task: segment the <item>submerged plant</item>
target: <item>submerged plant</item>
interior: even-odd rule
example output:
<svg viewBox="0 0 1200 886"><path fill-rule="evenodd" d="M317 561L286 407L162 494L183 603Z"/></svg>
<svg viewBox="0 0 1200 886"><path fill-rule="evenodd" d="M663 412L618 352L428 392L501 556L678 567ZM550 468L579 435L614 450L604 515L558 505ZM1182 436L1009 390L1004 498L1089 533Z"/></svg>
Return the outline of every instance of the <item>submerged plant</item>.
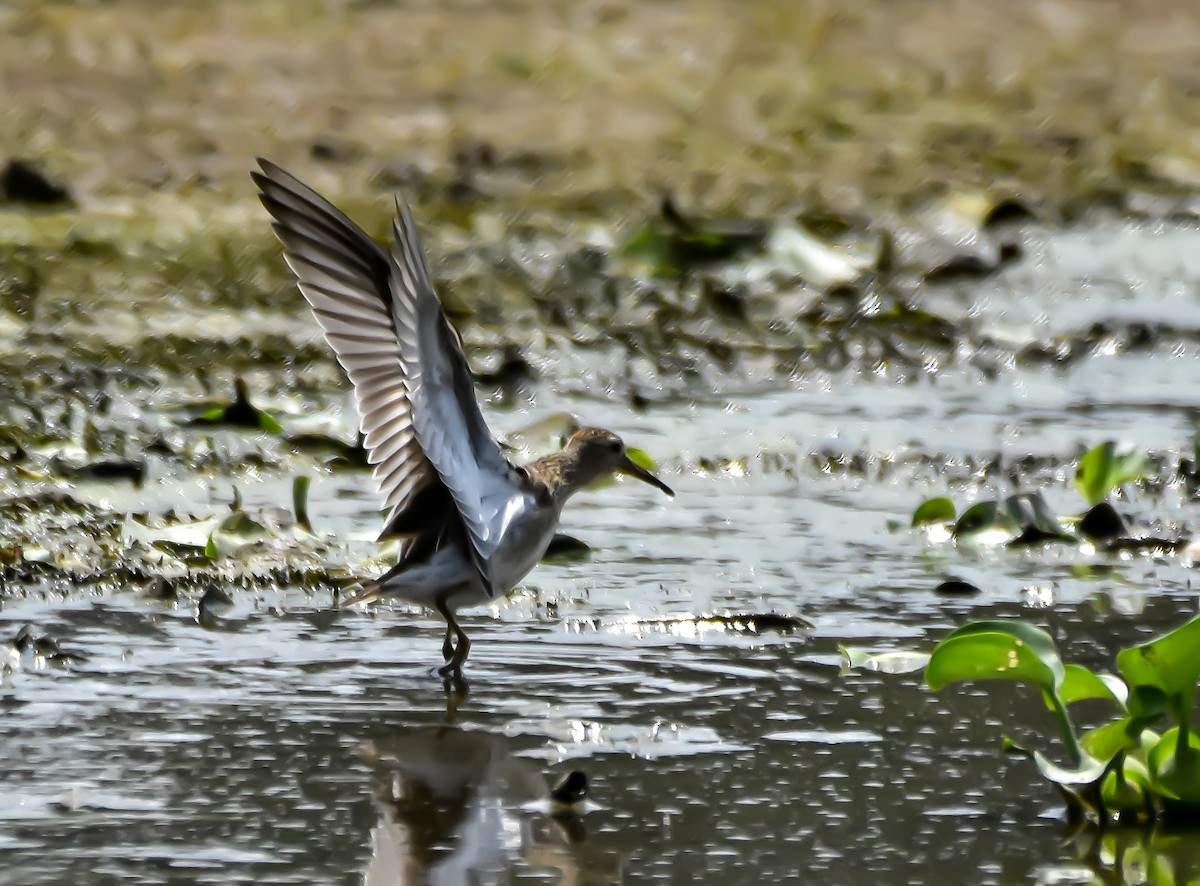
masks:
<svg viewBox="0 0 1200 886"><path fill-rule="evenodd" d="M926 685L936 691L958 682L1005 680L1025 684L1038 690L1053 716L1068 765L1057 764L1040 751L1024 748L1005 737L1004 751L1031 759L1046 779L1057 787L1074 815L1090 814L1102 823L1117 820L1154 820L1166 814L1200 816L1200 741L1191 722L1193 701L1200 674L1200 619L1199 615L1179 627L1146 643L1126 648L1117 655L1117 674L1098 673L1076 663L1064 663L1050 635L1040 628L1018 620L972 622L954 631L929 653L891 651L877 654L843 648L846 667L890 672L924 670ZM1081 731L1071 722L1070 705L1090 698L1108 702L1111 712L1107 723Z"/></svg>

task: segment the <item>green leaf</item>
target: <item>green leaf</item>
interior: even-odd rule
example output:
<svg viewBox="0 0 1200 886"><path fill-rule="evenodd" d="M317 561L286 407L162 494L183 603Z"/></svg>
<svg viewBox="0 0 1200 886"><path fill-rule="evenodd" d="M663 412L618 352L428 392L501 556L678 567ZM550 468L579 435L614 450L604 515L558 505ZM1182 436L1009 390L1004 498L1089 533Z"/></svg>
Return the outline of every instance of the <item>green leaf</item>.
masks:
<svg viewBox="0 0 1200 886"><path fill-rule="evenodd" d="M312 478L306 475L299 475L294 478L292 487L293 509L296 524L302 529L311 534L313 530L308 513L308 496Z"/></svg>
<svg viewBox="0 0 1200 886"><path fill-rule="evenodd" d="M1067 704L1088 699L1107 699L1113 701L1121 710L1125 710L1128 697L1128 688L1120 678L1110 674L1097 674L1082 665L1071 663L1065 665L1064 679L1060 691L1063 702Z"/></svg>
<svg viewBox="0 0 1200 886"><path fill-rule="evenodd" d="M1153 791L1149 774L1146 766L1141 760L1127 755L1122 760L1120 765L1111 767L1101 786L1101 796L1108 810L1124 813L1137 813L1147 808L1147 793Z"/></svg>
<svg viewBox="0 0 1200 886"><path fill-rule="evenodd" d="M953 682L980 680L1010 680L1038 686L1056 715L1062 740L1074 764L1081 765L1084 758L1059 691L1065 678L1065 668L1052 639L1045 631L1022 621L975 621L955 631L935 648L925 672L926 683L935 691Z"/></svg>
<svg viewBox="0 0 1200 886"><path fill-rule="evenodd" d="M264 410L258 410L258 422L261 429L269 433L278 435L283 433L284 429L282 425L272 416Z"/></svg>
<svg viewBox="0 0 1200 886"><path fill-rule="evenodd" d="M1020 534L1019 540L1024 543L1037 543L1051 540L1076 541L1075 537L1066 531L1039 492L1013 494L1004 501L1004 510Z"/></svg>
<svg viewBox="0 0 1200 886"><path fill-rule="evenodd" d="M1076 788L1096 783L1103 776L1108 762L1085 756L1079 767L1064 767L1053 762L1039 752L1030 750L1018 745L1006 738L1003 745L1003 753L1023 756L1032 760L1045 778L1057 785L1069 788Z"/></svg>
<svg viewBox="0 0 1200 886"><path fill-rule="evenodd" d="M1200 808L1200 765L1195 765L1200 753L1200 737L1193 731L1181 732L1178 726L1165 733L1147 756L1147 765L1152 786L1163 795L1191 807ZM1180 741L1186 741L1187 753L1181 753Z"/></svg>
<svg viewBox="0 0 1200 886"><path fill-rule="evenodd" d="M858 669L890 674L898 674L914 672L926 667L930 658L930 653L913 650L893 650L875 653L863 648L838 646L843 657L842 668L843 673L848 670Z"/></svg>
<svg viewBox="0 0 1200 886"><path fill-rule="evenodd" d="M941 523L954 522L956 515L956 509L951 499L943 496L931 498L925 501L917 507L913 514L910 525L914 527L934 523Z"/></svg>
<svg viewBox="0 0 1200 886"><path fill-rule="evenodd" d="M1148 457L1144 453L1132 451L1117 453L1116 442L1106 441L1088 451L1078 465L1075 475L1075 487L1090 505L1095 505L1106 499L1113 490L1123 484L1143 478L1149 471L1151 467Z"/></svg>
<svg viewBox="0 0 1200 886"><path fill-rule="evenodd" d="M981 544L991 544L1005 542L1020 534L1020 527L1012 518L1010 513L998 501L990 500L976 503L967 509L958 519L954 527L954 534L959 540Z"/></svg>
<svg viewBox="0 0 1200 886"><path fill-rule="evenodd" d="M1147 731L1146 726L1158 718L1149 719L1145 718L1125 717L1085 732L1080 739L1080 745L1088 755L1100 760L1111 760L1119 753L1140 747L1144 742L1144 735Z"/></svg>
<svg viewBox="0 0 1200 886"><path fill-rule="evenodd" d="M634 447L626 447L625 453L630 460L640 467L646 470L652 471L656 469L656 463L644 450Z"/></svg>
<svg viewBox="0 0 1200 886"><path fill-rule="evenodd" d="M1187 723L1200 673L1200 615L1170 632L1143 644L1122 650L1117 657L1118 670L1130 688L1130 714L1152 713L1157 705L1164 701L1180 724Z"/></svg>
<svg viewBox="0 0 1200 886"><path fill-rule="evenodd" d="M934 649L925 673L926 684L936 691L953 682L1002 679L1030 683L1057 698L1065 675L1065 669L1052 638L1041 629L1020 621L981 621L967 624L952 633Z"/></svg>
<svg viewBox="0 0 1200 886"><path fill-rule="evenodd" d="M219 558L220 554L215 540L214 535L210 535L205 546L204 551L205 556L210 560L215 560Z"/></svg>

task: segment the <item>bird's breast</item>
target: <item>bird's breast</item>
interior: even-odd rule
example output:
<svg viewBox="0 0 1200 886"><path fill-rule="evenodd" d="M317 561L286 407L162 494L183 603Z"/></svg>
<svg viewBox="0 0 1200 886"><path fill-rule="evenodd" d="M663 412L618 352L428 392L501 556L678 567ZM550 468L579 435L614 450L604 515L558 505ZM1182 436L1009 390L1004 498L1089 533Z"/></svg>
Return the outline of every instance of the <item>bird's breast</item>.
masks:
<svg viewBox="0 0 1200 886"><path fill-rule="evenodd" d="M544 554L552 539L558 522L557 510L553 507L538 506L530 497L528 506L506 526L490 559L492 575L496 584L506 592L519 582L533 569Z"/></svg>

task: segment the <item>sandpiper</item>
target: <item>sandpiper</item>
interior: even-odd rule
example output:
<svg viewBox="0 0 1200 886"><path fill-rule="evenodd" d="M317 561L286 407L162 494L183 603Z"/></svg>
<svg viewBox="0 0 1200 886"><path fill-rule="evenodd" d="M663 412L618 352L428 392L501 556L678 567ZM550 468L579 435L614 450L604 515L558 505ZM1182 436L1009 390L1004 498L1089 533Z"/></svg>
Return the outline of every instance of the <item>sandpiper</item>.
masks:
<svg viewBox="0 0 1200 886"><path fill-rule="evenodd" d="M365 444L387 515L380 539L400 538L399 562L381 577L367 581L345 606L393 595L435 609L447 622L440 675L458 677L472 644L454 616L460 607L482 604L509 592L539 561L554 535L564 503L577 491L613 471L629 474L673 496L667 485L629 458L621 438L607 430L587 427L575 433L561 450L523 466L512 465L488 429L477 402L461 339L442 311L408 205L397 198L392 250L387 252L332 204L274 163L261 159L252 177L301 290L353 385Z"/></svg>

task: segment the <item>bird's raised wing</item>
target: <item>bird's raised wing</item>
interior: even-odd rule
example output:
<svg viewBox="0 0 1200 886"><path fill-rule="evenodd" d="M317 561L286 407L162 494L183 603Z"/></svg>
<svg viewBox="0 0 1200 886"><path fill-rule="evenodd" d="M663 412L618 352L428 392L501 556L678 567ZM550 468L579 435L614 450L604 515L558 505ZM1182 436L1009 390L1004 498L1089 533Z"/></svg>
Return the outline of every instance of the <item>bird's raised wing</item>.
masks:
<svg viewBox="0 0 1200 886"><path fill-rule="evenodd" d="M392 316L390 278L395 268L390 256L334 206L277 166L261 159L262 172L251 173L264 205L275 221L272 227L283 244L286 259L338 359L352 381L369 461L375 465L374 477L389 513L382 537L405 533L405 517L413 503L443 493L435 471L417 443Z"/></svg>
<svg viewBox="0 0 1200 886"><path fill-rule="evenodd" d="M263 203L275 220L273 228L284 246L285 256L338 358L353 382L365 444L389 515L383 535L442 531L427 522L444 511L445 498L451 498L485 587L494 594L488 562L507 519L510 501L519 493L518 477L488 430L474 396L472 379L456 333L447 321L434 291L409 211L402 207L396 229L396 252L390 256L346 216L318 194L273 163L259 159L261 172L252 173Z"/></svg>
<svg viewBox="0 0 1200 886"><path fill-rule="evenodd" d="M393 256L398 273L391 277L396 332L405 369L404 384L412 405L413 425L423 451L454 500L486 588L493 597L500 589L493 585L487 563L514 513L514 503L525 493L519 473L505 457L486 424L475 397L473 380L457 333L448 322L434 289L416 228L407 205L397 200Z"/></svg>

